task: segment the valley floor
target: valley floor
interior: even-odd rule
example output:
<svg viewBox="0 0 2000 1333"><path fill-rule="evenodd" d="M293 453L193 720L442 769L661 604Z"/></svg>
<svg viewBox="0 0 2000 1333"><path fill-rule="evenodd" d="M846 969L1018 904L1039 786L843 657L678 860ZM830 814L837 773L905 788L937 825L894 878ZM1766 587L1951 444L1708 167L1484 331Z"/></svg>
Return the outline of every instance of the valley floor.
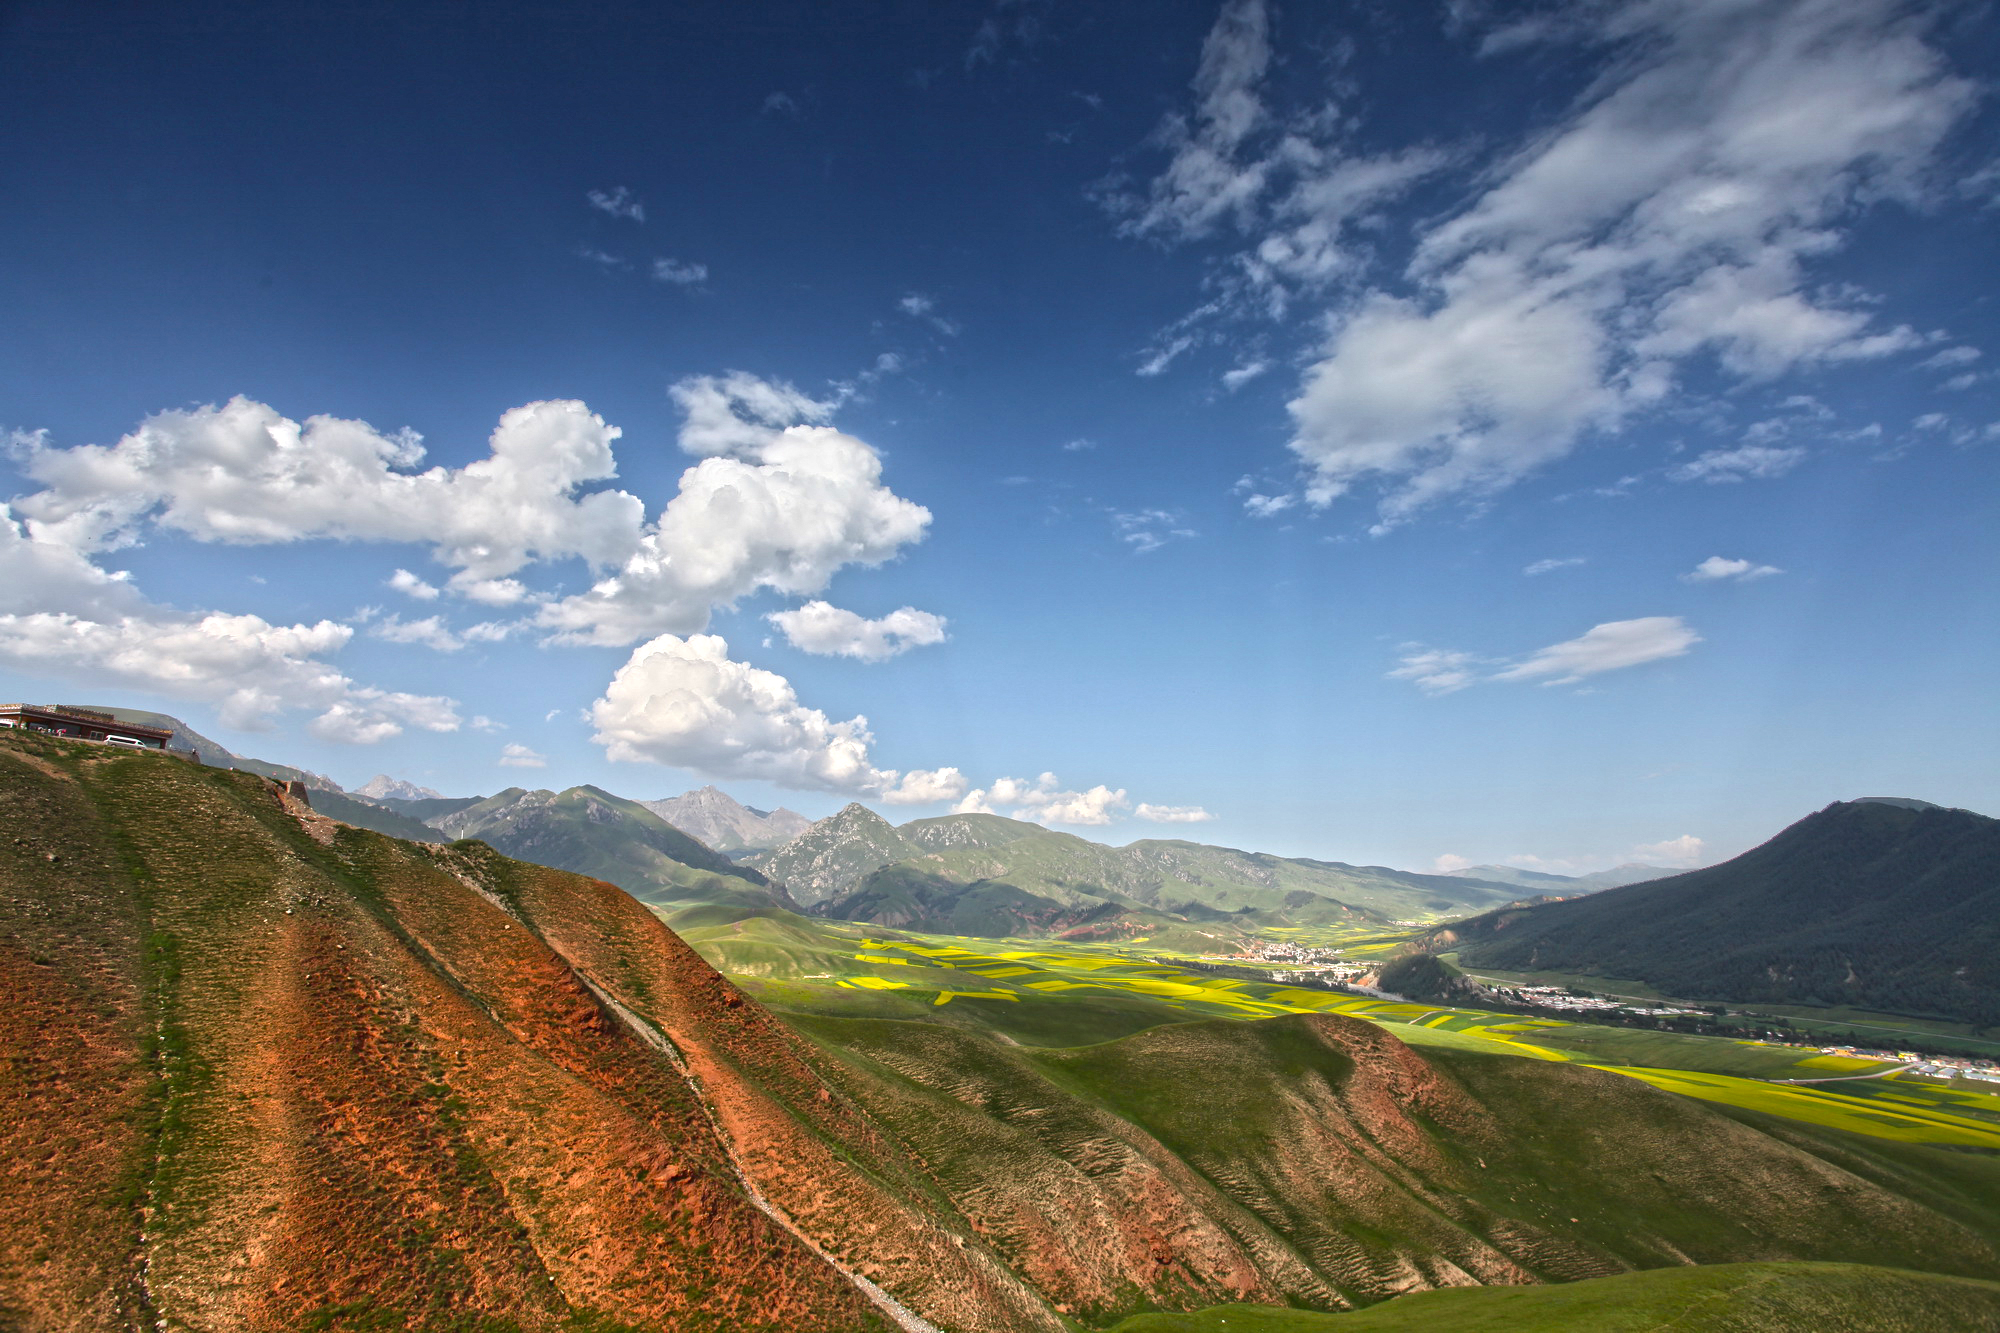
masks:
<svg viewBox="0 0 2000 1333"><path fill-rule="evenodd" d="M1256 1019L1296 1013L1332 1013L1376 1023L1417 1048L1449 1048L1587 1065L1709 1103L1880 1139L2000 1153L2000 1091L1921 1077L1898 1062L1825 1054L1814 1048L1495 1013L1483 1010L1385 1000L1208 973L1149 950L1144 938L1120 944L962 938L873 930L836 923L755 917L722 925L680 928L711 963L779 1013L890 1018L977 1027L1028 1046L1082 1046L1170 1022L1212 1018ZM1370 951L1369 936L1358 934L1342 948L1358 957Z"/></svg>

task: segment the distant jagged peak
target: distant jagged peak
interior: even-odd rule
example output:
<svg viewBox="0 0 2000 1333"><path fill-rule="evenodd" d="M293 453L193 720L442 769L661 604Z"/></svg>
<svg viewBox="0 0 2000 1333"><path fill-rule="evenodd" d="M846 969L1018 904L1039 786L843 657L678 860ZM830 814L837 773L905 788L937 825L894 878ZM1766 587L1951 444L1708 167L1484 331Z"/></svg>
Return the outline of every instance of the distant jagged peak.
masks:
<svg viewBox="0 0 2000 1333"><path fill-rule="evenodd" d="M748 806L712 784L673 797L637 802L668 823L720 850L741 851L777 847L806 830L812 821L789 809L763 810Z"/></svg>
<svg viewBox="0 0 2000 1333"><path fill-rule="evenodd" d="M444 799L442 792L404 780L392 778L385 774L379 774L354 790L354 794L373 799L397 799L401 800Z"/></svg>
<svg viewBox="0 0 2000 1333"><path fill-rule="evenodd" d="M872 826L876 824L891 827L886 819L868 807L859 802L849 802L833 815L819 822L823 824L832 824L837 822Z"/></svg>

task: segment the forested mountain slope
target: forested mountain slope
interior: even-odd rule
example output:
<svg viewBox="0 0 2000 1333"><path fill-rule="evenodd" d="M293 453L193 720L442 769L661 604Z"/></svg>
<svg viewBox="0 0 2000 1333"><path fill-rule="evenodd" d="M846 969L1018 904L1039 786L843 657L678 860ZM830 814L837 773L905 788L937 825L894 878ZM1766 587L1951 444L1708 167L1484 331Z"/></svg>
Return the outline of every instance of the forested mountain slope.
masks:
<svg viewBox="0 0 2000 1333"><path fill-rule="evenodd" d="M1457 948L1464 963L1504 970L1582 973L1641 980L1673 996L1747 1002L1828 1004L1951 1017L1981 1024L2000 1024L2000 820L1909 800L1836 802L1784 830L1769 842L1717 866L1566 901L1482 915L1433 933L1430 948Z"/></svg>

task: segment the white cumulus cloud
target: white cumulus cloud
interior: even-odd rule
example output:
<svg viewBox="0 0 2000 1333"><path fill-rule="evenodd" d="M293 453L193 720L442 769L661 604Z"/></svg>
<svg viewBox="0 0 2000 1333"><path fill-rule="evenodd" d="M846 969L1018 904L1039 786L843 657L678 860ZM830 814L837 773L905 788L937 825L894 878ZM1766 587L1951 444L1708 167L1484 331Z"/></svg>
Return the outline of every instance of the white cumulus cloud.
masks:
<svg viewBox="0 0 2000 1333"><path fill-rule="evenodd" d="M946 767L935 770L914 770L903 773L895 785L883 791L881 799L890 804L926 804L959 800L966 792L970 783L956 767Z"/></svg>
<svg viewBox="0 0 2000 1333"><path fill-rule="evenodd" d="M1692 582L1734 581L1745 582L1782 573L1782 569L1769 565L1759 565L1747 559L1730 559L1719 556L1711 556L1704 560L1692 571L1682 576L1685 581Z"/></svg>
<svg viewBox="0 0 2000 1333"><path fill-rule="evenodd" d="M492 435L489 456L462 467L412 471L425 457L420 439L409 432L385 434L362 422L317 415L300 425L261 403L239 396L222 405L159 413L114 445L56 448L40 442L24 452L23 471L46 488L17 503L35 536L88 552L116 549L139 539L143 520L206 542L271 545L318 538L428 544L439 562L458 570L452 584L508 577L533 560L579 556L599 566L623 561L637 544L644 505L634 496L615 490L578 495L580 487L615 475L612 445L621 433L576 402L537 402L508 411Z"/></svg>
<svg viewBox="0 0 2000 1333"><path fill-rule="evenodd" d="M617 672L591 710L597 740L613 761L651 762L695 770L712 776L766 780L793 788L877 794L888 788L897 775L877 769L869 760L870 733L864 716L838 722L800 703L790 682L778 674L729 658L727 641L712 635L675 636L668 633L641 645Z"/></svg>
<svg viewBox="0 0 2000 1333"><path fill-rule="evenodd" d="M1704 839L1685 834L1678 837L1634 847L1633 856L1641 863L1677 868L1692 868L1702 865L1705 859Z"/></svg>
<svg viewBox="0 0 2000 1333"><path fill-rule="evenodd" d="M441 595L440 589L407 570L398 568L387 582L387 586L417 600L437 600Z"/></svg>
<svg viewBox="0 0 2000 1333"><path fill-rule="evenodd" d="M170 698L213 703L225 725L243 729L267 729L284 709L306 709L317 714L310 728L324 739L368 744L414 728L453 731L461 724L452 699L390 691L358 683L322 659L346 646L354 633L350 626L324 620L312 624L276 625L254 615L183 613L148 602L121 572L106 571L68 544L38 539L0 504L0 662L29 675L153 692Z"/></svg>
<svg viewBox="0 0 2000 1333"><path fill-rule="evenodd" d="M546 757L524 744L510 743L503 747L498 763L503 767L540 768L546 767Z"/></svg>
<svg viewBox="0 0 2000 1333"><path fill-rule="evenodd" d="M817 599L794 609L767 614L766 619L779 628L793 647L816 655L845 656L871 662L885 660L915 647L939 644L947 638L945 618L907 606L872 620Z"/></svg>
<svg viewBox="0 0 2000 1333"><path fill-rule="evenodd" d="M1215 816L1200 806L1167 806L1141 802L1133 810L1134 817L1142 820L1159 823L1192 823L1212 821Z"/></svg>
<svg viewBox="0 0 2000 1333"><path fill-rule="evenodd" d="M953 809L959 813L1009 813L1011 817L1046 824L1101 826L1111 823L1117 813L1131 806L1125 789L1112 789L1100 784L1086 790L1064 790L1054 772L1045 772L1033 781L1002 777L985 788L970 790Z"/></svg>

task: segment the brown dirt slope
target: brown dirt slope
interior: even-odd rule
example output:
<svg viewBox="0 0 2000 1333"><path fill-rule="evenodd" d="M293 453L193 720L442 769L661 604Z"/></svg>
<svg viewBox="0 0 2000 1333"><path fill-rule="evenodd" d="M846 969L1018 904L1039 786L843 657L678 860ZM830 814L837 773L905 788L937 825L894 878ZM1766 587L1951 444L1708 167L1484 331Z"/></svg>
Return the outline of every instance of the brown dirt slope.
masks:
<svg viewBox="0 0 2000 1333"><path fill-rule="evenodd" d="M0 740L0 1328L29 1330L313 1328L802 1330L886 1329L887 1318L826 1256L837 1256L938 1307L985 1302L998 1329L1055 1325L1020 1283L843 1157L737 1071L745 1066L790 1079L796 1100L853 1118L790 1052L800 1042L742 999L631 898L605 884L507 861L483 848L425 848L314 818L258 777L13 734ZM776 1209L795 1215L822 1255L755 1206L738 1168L773 1154L783 1162L757 1181Z"/></svg>

